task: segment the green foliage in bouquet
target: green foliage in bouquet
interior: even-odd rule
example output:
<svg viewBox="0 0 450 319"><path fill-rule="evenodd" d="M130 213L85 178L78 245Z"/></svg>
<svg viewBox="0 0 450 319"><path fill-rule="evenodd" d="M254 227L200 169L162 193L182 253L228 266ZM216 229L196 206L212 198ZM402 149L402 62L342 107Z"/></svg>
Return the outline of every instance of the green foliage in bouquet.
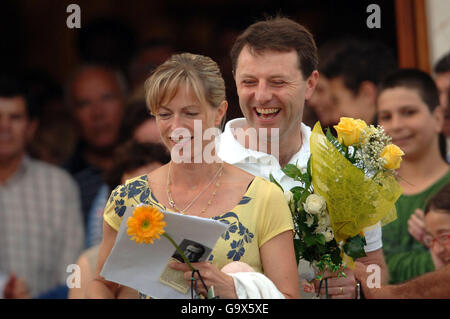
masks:
<svg viewBox="0 0 450 319"><path fill-rule="evenodd" d="M309 159L306 170L301 170L296 165L288 164L283 168L283 172L293 180L301 182L303 186L297 186L285 192L286 200L287 198L294 222L294 245L297 261L303 259L313 264L321 273L326 270L336 273L340 276L345 276L343 264L343 250L349 256L355 258L365 255L364 250L365 241L364 237L358 235L348 241L345 245L337 243L334 237L325 201L318 195L313 193L312 182L312 177ZM270 176L271 181L275 183L284 191L272 176ZM320 275L316 279L322 279Z"/></svg>

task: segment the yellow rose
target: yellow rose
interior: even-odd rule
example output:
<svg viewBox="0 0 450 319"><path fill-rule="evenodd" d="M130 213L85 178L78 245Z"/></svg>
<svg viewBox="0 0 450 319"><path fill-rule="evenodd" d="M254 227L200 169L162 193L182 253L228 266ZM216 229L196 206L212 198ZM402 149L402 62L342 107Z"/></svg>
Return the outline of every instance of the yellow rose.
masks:
<svg viewBox="0 0 450 319"><path fill-rule="evenodd" d="M404 155L404 152L397 146L393 144L388 144L390 145L385 146L382 151L380 156L385 159L386 163L385 162L384 167L387 169L392 169L390 170L398 169L402 160L402 156Z"/></svg>
<svg viewBox="0 0 450 319"><path fill-rule="evenodd" d="M339 124L333 127L336 129L338 135L338 139L341 143L343 141L346 146L350 146L359 143L361 138L361 133L368 125L362 120L344 117L341 117Z"/></svg>

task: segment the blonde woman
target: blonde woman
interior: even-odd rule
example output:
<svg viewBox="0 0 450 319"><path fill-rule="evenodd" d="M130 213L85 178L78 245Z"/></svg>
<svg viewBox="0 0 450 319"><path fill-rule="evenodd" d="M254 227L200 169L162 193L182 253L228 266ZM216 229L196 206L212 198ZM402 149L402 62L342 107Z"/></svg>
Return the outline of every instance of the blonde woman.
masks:
<svg viewBox="0 0 450 319"><path fill-rule="evenodd" d="M208 262L193 263L194 267L199 270L208 288L214 285L215 293L222 298L238 298L233 277L219 269L238 260L247 268L264 274L286 298L299 298L298 276L293 245L293 227L289 209L281 191L277 186L220 161L215 153L214 134L210 134L211 129L220 127L224 120L228 105L225 96L225 85L217 64L208 57L184 53L173 56L155 70L146 83L146 99L151 113L155 116L162 140L171 153L171 162L150 173L130 180L113 191L105 209L103 237L97 269L97 277L88 287L87 298L110 298L135 295L127 288L121 287L100 277L100 271L114 244L125 207L139 202L182 214L217 219L230 224L228 231L222 235L214 249ZM185 279L189 280L191 272L186 264L175 263L172 268L185 273ZM200 293L207 294L201 286Z"/></svg>

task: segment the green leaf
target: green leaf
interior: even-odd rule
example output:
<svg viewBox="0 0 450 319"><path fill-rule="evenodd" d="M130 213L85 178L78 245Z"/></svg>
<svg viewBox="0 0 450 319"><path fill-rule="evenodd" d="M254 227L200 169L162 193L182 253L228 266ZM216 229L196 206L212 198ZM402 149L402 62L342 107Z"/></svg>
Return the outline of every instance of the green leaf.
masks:
<svg viewBox="0 0 450 319"><path fill-rule="evenodd" d="M315 238L316 242L322 245L325 245L326 243L326 242L325 238L323 234L316 234Z"/></svg>
<svg viewBox="0 0 450 319"><path fill-rule="evenodd" d="M290 190L294 195L297 194L301 194L304 190L304 188L300 186L296 186L290 189L292 190Z"/></svg>
<svg viewBox="0 0 450 319"><path fill-rule="evenodd" d="M304 191L304 188L300 187L301 186L297 186L290 189L291 193L293 194L294 202L297 203L301 197L301 195Z"/></svg>
<svg viewBox="0 0 450 319"><path fill-rule="evenodd" d="M355 260L359 258L367 256L364 250L364 246L366 245L366 239L359 234L355 236L348 239L347 240L343 248L344 248L344 252Z"/></svg>
<svg viewBox="0 0 450 319"><path fill-rule="evenodd" d="M316 240L314 236L305 236L305 238L304 238L306 246L308 247L312 246L316 244Z"/></svg>
<svg viewBox="0 0 450 319"><path fill-rule="evenodd" d="M313 155L310 155L310 156L307 163L307 174L310 178L312 177L311 168L311 156Z"/></svg>
<svg viewBox="0 0 450 319"><path fill-rule="evenodd" d="M282 170L287 176L293 178L294 180L298 180L298 178L301 174L300 170L298 169L296 165L291 164L287 164Z"/></svg>
<svg viewBox="0 0 450 319"><path fill-rule="evenodd" d="M300 198L300 200L303 204L305 202L307 197L312 194L311 193L308 189L309 187L311 185L305 185L308 186L308 188L305 188Z"/></svg>
<svg viewBox="0 0 450 319"><path fill-rule="evenodd" d="M270 173L269 177L270 181L278 186L282 191L284 194L284 191L281 185L276 181L271 173Z"/></svg>
<svg viewBox="0 0 450 319"><path fill-rule="evenodd" d="M338 139L333 136L330 129L328 128L327 127L326 136L327 140L341 153L344 155L346 154L346 149L345 145L341 144Z"/></svg>
<svg viewBox="0 0 450 319"><path fill-rule="evenodd" d="M335 264L337 265L341 265L342 263L342 259L340 251L341 250L336 247L332 250L330 254L331 261ZM335 244L336 246L336 243Z"/></svg>

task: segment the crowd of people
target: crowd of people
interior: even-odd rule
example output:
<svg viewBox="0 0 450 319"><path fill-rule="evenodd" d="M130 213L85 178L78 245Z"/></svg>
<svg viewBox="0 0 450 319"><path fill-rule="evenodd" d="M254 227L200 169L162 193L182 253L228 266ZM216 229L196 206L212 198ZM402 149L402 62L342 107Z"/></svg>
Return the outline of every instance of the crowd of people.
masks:
<svg viewBox="0 0 450 319"><path fill-rule="evenodd" d="M64 107L60 111L47 99L45 104L33 94L33 83L11 72L0 72L0 268L0 296L7 298L142 298L152 297L101 278L100 272L114 245L126 208L140 203L183 214L217 219L240 228L220 237L207 262L194 262L208 288L212 285L220 298L246 298L249 292L236 279L236 273L265 274L246 278L271 288L271 294L258 297L294 298L315 296L319 283L310 280L311 266L302 259L297 266L294 250L292 217L283 193L271 180L272 176L285 190L302 184L286 177L282 169L287 163L306 169L310 151L311 126L319 119L323 127L332 128L342 116L363 119L368 124L380 125L405 154L397 176L403 192L396 204L397 220L383 227L377 225L365 232L365 257L359 258L354 269L345 268L346 278L327 273L328 295L332 298L357 298L359 284L365 298L450 298L450 221L449 217L450 157L450 53L440 59L431 75L417 69L399 69L391 48L379 42L355 38L335 39L317 48L312 34L302 25L288 18L277 17L253 23L236 38L230 51L231 71L235 81L239 105L228 105L226 84L219 65L208 56L189 53L176 53L170 45L145 45L130 65L128 77L106 63L90 62L79 66L65 82ZM200 121L202 138L207 130L217 129L209 160L197 162L211 141L202 139L200 145L192 139L180 139L180 129L196 135L194 121ZM70 289L67 284L68 266L76 263L81 269L81 285ZM367 267L377 265L381 271L381 287L369 287ZM187 264L175 263L170 265L190 280L192 274ZM227 119L228 110L239 108L244 117ZM179 145L191 145L189 155L179 151Z"/></svg>

